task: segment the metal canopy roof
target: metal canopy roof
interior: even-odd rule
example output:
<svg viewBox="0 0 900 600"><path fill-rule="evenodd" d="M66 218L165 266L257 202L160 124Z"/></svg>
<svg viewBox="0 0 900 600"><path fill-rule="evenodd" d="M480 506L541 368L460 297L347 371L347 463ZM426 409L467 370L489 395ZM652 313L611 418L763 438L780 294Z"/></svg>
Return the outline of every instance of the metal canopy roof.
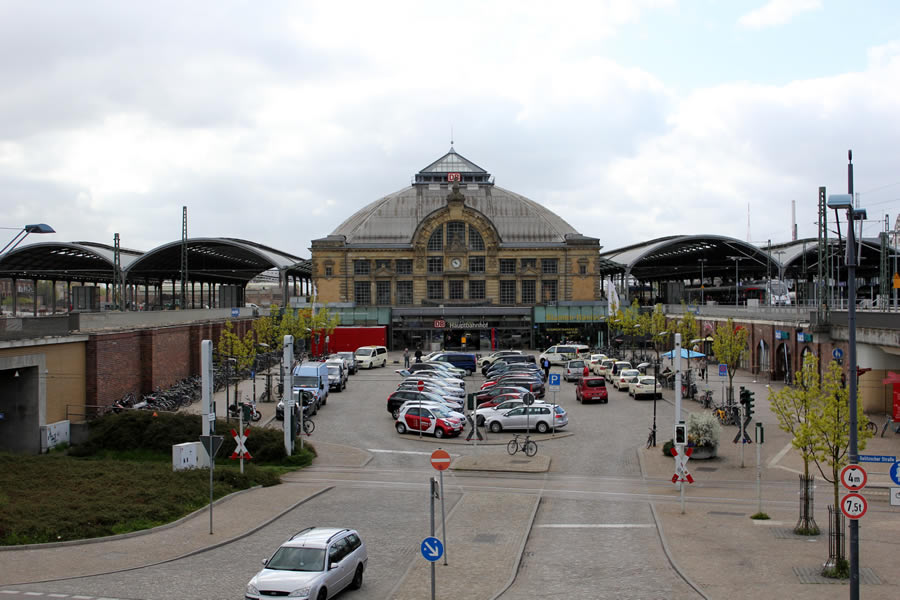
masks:
<svg viewBox="0 0 900 600"><path fill-rule="evenodd" d="M112 246L93 242L80 241L71 243L57 242L36 243L18 248L0 257L0 276L12 278L71 281L85 281L110 283L114 281L114 250ZM120 259L123 269L139 258L144 253L136 250L120 249Z"/></svg>
<svg viewBox="0 0 900 600"><path fill-rule="evenodd" d="M188 240L188 281L245 284L256 276L270 269L276 269L290 276L309 278L311 274L310 261L251 241L229 238L197 238ZM114 247L94 242L79 241L67 243L59 242L38 243L20 247L0 257L0 277L9 278L110 283L114 282ZM136 283L180 278L181 256L181 240L158 246L149 252L120 248L120 263L128 281Z"/></svg>
<svg viewBox="0 0 900 600"><path fill-rule="evenodd" d="M273 268L285 272L289 275L310 277L309 261L250 241L231 238L193 238L186 241L188 251L187 264L189 281L244 284L263 272ZM182 241L174 241L147 252L126 269L126 278L131 281L180 279Z"/></svg>
<svg viewBox="0 0 900 600"><path fill-rule="evenodd" d="M754 278L764 276L768 273L778 273L778 261L769 256L766 251L746 242L731 237L712 235L684 235L665 237L603 253L600 257L625 265L626 273L641 281L660 280L677 280L700 278L702 271L703 278L718 277L732 278L735 273L735 263L741 278ZM730 257L739 257L737 261Z"/></svg>
<svg viewBox="0 0 900 600"><path fill-rule="evenodd" d="M818 274L818 245L817 238L806 238L786 243L771 246L771 253L780 259L784 267L785 277L789 279L814 279ZM857 272L860 277L876 277L880 275L881 241L879 237L867 237L857 241L861 248L860 262L857 266ZM843 265L846 245L846 237L840 241L836 238L828 238L828 247L831 254ZM888 253L889 261L893 260L898 251L888 246ZM893 261L889 265L893 270Z"/></svg>

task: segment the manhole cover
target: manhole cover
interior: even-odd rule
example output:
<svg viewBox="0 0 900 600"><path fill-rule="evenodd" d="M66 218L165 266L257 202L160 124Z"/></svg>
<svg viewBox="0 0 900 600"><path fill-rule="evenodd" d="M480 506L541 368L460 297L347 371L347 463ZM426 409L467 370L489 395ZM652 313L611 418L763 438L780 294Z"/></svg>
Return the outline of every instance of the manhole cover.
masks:
<svg viewBox="0 0 900 600"><path fill-rule="evenodd" d="M477 534L474 539L474 542L479 543L489 543L491 544L496 543L498 536L497 534Z"/></svg>

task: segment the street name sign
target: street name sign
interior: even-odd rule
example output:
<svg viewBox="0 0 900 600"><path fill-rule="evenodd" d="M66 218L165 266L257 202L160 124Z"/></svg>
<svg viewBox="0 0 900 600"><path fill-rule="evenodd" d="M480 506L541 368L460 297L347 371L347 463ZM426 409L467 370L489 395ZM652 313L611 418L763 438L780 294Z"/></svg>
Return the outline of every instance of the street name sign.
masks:
<svg viewBox="0 0 900 600"><path fill-rule="evenodd" d="M858 455L859 462L887 463L893 463L897 461L897 457L890 455Z"/></svg>
<svg viewBox="0 0 900 600"><path fill-rule="evenodd" d="M421 544L421 552L423 557L430 562L436 562L442 557L444 550L442 542L438 538L432 537L426 537Z"/></svg>

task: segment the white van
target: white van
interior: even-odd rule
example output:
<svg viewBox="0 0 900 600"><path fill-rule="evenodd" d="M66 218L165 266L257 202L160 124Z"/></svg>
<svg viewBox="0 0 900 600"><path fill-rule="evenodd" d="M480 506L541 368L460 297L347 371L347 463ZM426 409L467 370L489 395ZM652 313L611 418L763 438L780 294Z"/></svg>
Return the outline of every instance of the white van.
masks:
<svg viewBox="0 0 900 600"><path fill-rule="evenodd" d="M365 346L358 348L354 352L359 369L370 369L377 366L382 367L386 367L387 357L387 349L383 346Z"/></svg>
<svg viewBox="0 0 900 600"><path fill-rule="evenodd" d="M328 366L323 362L304 362L294 368L293 375L293 390L296 391L300 390L309 392L314 396L317 407L322 406L326 404L329 390L329 385Z"/></svg>
<svg viewBox="0 0 900 600"><path fill-rule="evenodd" d="M588 354L590 350L589 346L581 344L560 344L549 348L542 353L539 357L538 364L540 365L544 358L548 359L551 365L564 365L570 360L583 358Z"/></svg>

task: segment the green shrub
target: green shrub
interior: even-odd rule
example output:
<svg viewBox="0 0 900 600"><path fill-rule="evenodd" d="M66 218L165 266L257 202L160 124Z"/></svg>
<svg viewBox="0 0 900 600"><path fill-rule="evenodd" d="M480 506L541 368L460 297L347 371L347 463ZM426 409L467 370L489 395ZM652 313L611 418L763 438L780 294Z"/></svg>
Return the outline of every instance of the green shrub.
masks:
<svg viewBox="0 0 900 600"><path fill-rule="evenodd" d="M673 438L663 443L662 449L662 453L666 456L672 457L671 451L675 446Z"/></svg>

